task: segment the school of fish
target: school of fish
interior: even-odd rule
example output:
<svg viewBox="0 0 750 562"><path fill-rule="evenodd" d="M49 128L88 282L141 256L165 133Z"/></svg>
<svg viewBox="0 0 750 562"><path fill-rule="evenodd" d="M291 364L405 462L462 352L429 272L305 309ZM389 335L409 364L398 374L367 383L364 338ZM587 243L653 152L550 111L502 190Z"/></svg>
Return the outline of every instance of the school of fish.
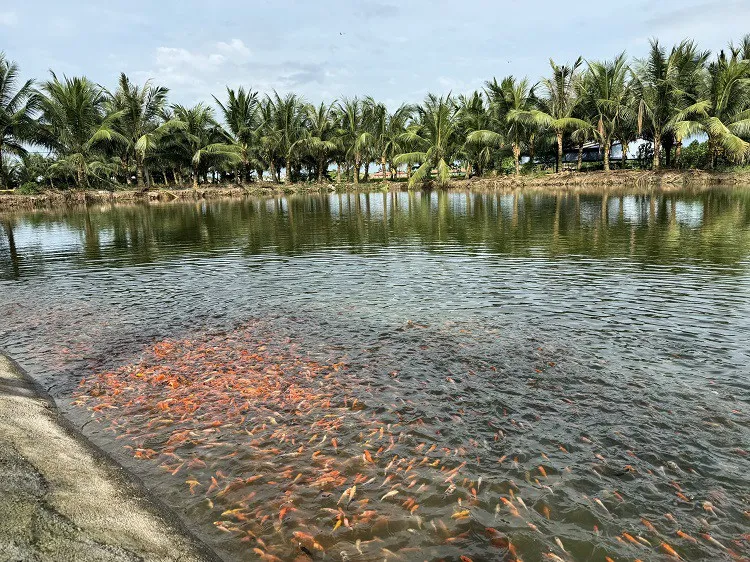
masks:
<svg viewBox="0 0 750 562"><path fill-rule="evenodd" d="M140 360L111 371L94 373L81 382L73 404L86 409L140 462L149 463L179 484L189 519L214 526L207 541L215 534L232 543L231 551L237 559L275 561L343 560L550 561L747 560L750 549L750 496L729 498L719 492L704 493L682 481L697 474L692 467L671 463L659 467L630 449L613 456L588 434L570 434L566 442L548 442L543 450L526 451L513 442L516 430L530 424L503 410L502 421L463 443L444 438L441 426L412 415L409 396L385 404L367 382L358 378L342 357L314 361L290 338L275 339L260 323L251 322L228 333L162 341L146 348ZM659 515L639 512L640 505L614 484L620 480L635 484L654 497L669 497L674 509ZM599 493L590 494L576 489L577 476L581 471L602 481ZM727 536L720 525L730 519L739 521L740 531ZM575 509L559 509L561 493L574 498ZM445 377L449 385L460 384L455 373Z"/></svg>

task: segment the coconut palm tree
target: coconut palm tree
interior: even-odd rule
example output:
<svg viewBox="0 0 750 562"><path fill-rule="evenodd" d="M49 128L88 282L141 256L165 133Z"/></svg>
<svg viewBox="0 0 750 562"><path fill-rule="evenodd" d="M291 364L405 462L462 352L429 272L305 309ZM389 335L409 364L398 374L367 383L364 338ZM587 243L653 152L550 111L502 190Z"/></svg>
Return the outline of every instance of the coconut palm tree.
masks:
<svg viewBox="0 0 750 562"><path fill-rule="evenodd" d="M302 137L305 114L305 103L303 99L295 94L288 94L282 98L275 90L274 95L269 97L271 112L271 121L266 124L269 134L277 139L277 147L281 155L286 172L286 181L291 183L295 181L294 167L296 163L293 154L290 150L297 140Z"/></svg>
<svg viewBox="0 0 750 562"><path fill-rule="evenodd" d="M120 115L114 122L114 128L126 140L124 161L126 165L131 159L135 164L137 186L142 189L145 184L145 162L147 154L155 149L157 142L173 129L181 127L181 122L175 119L162 122L161 117L166 104L168 89L164 87L153 86L148 81L142 86L134 85L125 74L121 72L116 92L110 94L109 104L112 112L116 112Z"/></svg>
<svg viewBox="0 0 750 562"><path fill-rule="evenodd" d="M708 135L708 145L711 169L715 167L718 156L722 155L728 160L734 162L744 162L750 155L750 143L745 139L750 138L750 60L744 59L735 56L727 57L723 50L714 62L708 65L706 89L703 100L696 104L696 118L679 122L680 127L697 127Z"/></svg>
<svg viewBox="0 0 750 562"><path fill-rule="evenodd" d="M471 143L490 146L502 146L505 141L510 144L514 160L516 176L520 175L520 160L521 148L524 143L529 144L537 125L532 112L535 108L536 100L534 89L526 78L517 81L513 76L508 76L498 83L496 79L486 82L486 88L485 92L489 101L489 106L493 127L485 130L478 130L469 134L467 140Z"/></svg>
<svg viewBox="0 0 750 562"><path fill-rule="evenodd" d="M309 156L315 162L317 181L322 182L330 161L330 157L337 148L335 136L337 131L334 116L335 109L334 104L306 105L307 116L303 130L303 136L292 145L290 151L296 154Z"/></svg>
<svg viewBox="0 0 750 562"><path fill-rule="evenodd" d="M605 172L610 172L610 153L612 144L624 120L632 119L633 114L628 79L628 68L624 52L611 61L589 63L587 72L584 76L582 87L582 92L588 107L592 110L592 120L603 151Z"/></svg>
<svg viewBox="0 0 750 562"><path fill-rule="evenodd" d="M482 92L475 91L470 95L459 95L457 99L458 110L457 117L460 137L466 139L472 132L487 130L492 126L491 117ZM465 159L465 173L467 180L473 170L481 176L492 158L491 147L485 144L473 143L467 140L461 150L463 159Z"/></svg>
<svg viewBox="0 0 750 562"><path fill-rule="evenodd" d="M261 125L261 116L260 105L257 92L241 87L236 91L227 87L227 100L225 104L213 96L224 118L226 129L222 130L225 138L223 142L208 146L207 152L230 154L235 154L240 163L240 171L238 177L240 182L250 179L253 165L258 158L255 153L257 148L259 129Z"/></svg>
<svg viewBox="0 0 750 562"><path fill-rule="evenodd" d="M412 152L402 153L394 158L394 165L417 163L422 165L412 174L408 186L413 187L416 183L429 178L433 169L436 170L438 185L445 185L450 178L452 166L459 147L459 132L457 116L457 105L450 94L439 97L429 93L423 103L416 108L417 119L401 136L402 141L418 148Z"/></svg>
<svg viewBox="0 0 750 562"><path fill-rule="evenodd" d="M653 141L653 169L659 169L664 136L679 133L676 126L678 122L683 121L694 109L700 93L697 88L709 53L699 51L694 42L686 40L673 47L669 55L655 38L650 44L649 55L644 59L636 61L634 73L633 88L638 106L638 127L639 133L645 128L650 134Z"/></svg>
<svg viewBox="0 0 750 562"><path fill-rule="evenodd" d="M552 77L543 79L541 83L546 96L539 100L539 108L531 111L533 119L540 127L551 129L555 134L557 145L556 172L562 171L564 133L586 128L589 124L574 115L579 100L578 95L579 89L578 85L581 77L578 71L582 64L582 58L579 57L572 65L557 65L551 58Z"/></svg>
<svg viewBox="0 0 750 562"><path fill-rule="evenodd" d="M228 161L232 158L228 153L214 153L207 149L221 139L219 128L211 108L202 103L189 107L178 105L173 106L174 116L182 123L179 133L173 137L174 143L173 151L178 154L182 164L190 167L192 171L192 182L194 190L198 188L199 177L206 172L212 162Z"/></svg>
<svg viewBox="0 0 750 562"><path fill-rule="evenodd" d="M110 172L108 160L99 149L107 145L126 145L129 141L116 130L115 123L122 115L118 112L107 114L105 110L107 97L105 91L84 77L65 78L61 80L52 72L52 79L44 83L42 87L43 95L39 102L41 113L39 121L39 132L40 142L48 146L58 157L57 168L75 169L76 184L80 187L89 184L89 175L103 171Z"/></svg>
<svg viewBox="0 0 750 562"><path fill-rule="evenodd" d="M387 165L391 165L391 176L393 176L393 157L402 152L401 139L406 130L406 126L414 110L411 105L402 104L391 114L384 104L374 102L373 98L368 98L371 109L371 123L373 139L372 150L375 159L379 161L383 178L385 182Z"/></svg>
<svg viewBox="0 0 750 562"><path fill-rule="evenodd" d="M362 99L355 98L345 98L337 104L337 111L340 124L340 137L346 154L346 158L353 166L353 180L355 184L359 183L359 174L365 154L374 141L374 136L370 129L370 121L371 115Z"/></svg>
<svg viewBox="0 0 750 562"><path fill-rule="evenodd" d="M34 119L34 114L39 104L39 97L33 88L33 80L28 80L22 84L18 85L19 76L19 68L14 62L7 60L4 53L0 52L0 162L4 162L7 155L12 155L20 157L26 154L23 144L35 141L36 131L36 123ZM7 183L6 175L0 168L0 188L6 187Z"/></svg>

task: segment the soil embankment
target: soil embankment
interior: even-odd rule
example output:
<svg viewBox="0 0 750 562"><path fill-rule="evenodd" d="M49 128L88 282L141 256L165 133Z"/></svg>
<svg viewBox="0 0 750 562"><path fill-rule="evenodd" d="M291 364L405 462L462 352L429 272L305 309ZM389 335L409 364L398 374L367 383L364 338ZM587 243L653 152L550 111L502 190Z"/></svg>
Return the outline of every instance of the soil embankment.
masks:
<svg viewBox="0 0 750 562"><path fill-rule="evenodd" d="M174 187L156 187L148 191L127 190L117 191L95 190L50 190L34 195L22 195L6 191L0 194L0 211L19 209L48 208L92 204L125 202L182 201L244 197L248 195L261 196L311 192L339 192L407 189L406 182L383 182L377 180L359 184L345 183L313 183L279 184L260 182L243 185L216 185L202 186L198 189ZM473 191L512 190L524 189L535 190L607 192L613 189L658 189L665 191L687 188L704 188L716 186L750 185L750 172L710 172L697 170L683 171L646 171L627 170L607 172L569 172L532 176L502 176L452 180L448 185L447 189L468 189Z"/></svg>
<svg viewBox="0 0 750 562"><path fill-rule="evenodd" d="M181 562L218 561L218 557L185 530L175 516L150 496L137 481L74 430L58 411L50 398L8 358L0 353L0 560L100 562L168 561Z"/></svg>

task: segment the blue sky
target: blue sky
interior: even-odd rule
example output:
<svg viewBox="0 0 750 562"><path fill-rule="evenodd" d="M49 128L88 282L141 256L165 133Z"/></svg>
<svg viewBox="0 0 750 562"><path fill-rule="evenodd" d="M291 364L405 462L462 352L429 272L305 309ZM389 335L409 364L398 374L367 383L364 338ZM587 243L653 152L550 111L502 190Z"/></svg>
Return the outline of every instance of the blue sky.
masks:
<svg viewBox="0 0 750 562"><path fill-rule="evenodd" d="M171 88L170 100L184 104L211 100L211 93L223 98L224 86L248 85L265 93L275 88L281 92L296 91L312 102L354 95L370 95L391 105L421 100L427 91L463 93L481 87L485 80L510 74L527 75L534 81L547 72L549 57L563 63L581 55L589 59L608 58L625 49L630 56L642 56L654 35L667 45L689 36L713 52L750 31L750 0L631 0L624 2L537 0L453 1L431 0L338 0L170 1L118 1L0 0L0 50L20 64L24 76L45 79L49 69L69 75L83 74L106 87L113 86L121 70L140 82L149 78Z"/></svg>

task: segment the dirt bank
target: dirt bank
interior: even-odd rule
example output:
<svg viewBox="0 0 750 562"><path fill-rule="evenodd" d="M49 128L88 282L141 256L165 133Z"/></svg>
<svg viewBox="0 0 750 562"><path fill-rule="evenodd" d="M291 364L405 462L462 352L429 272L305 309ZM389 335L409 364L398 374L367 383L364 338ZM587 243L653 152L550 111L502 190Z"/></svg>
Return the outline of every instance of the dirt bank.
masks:
<svg viewBox="0 0 750 562"><path fill-rule="evenodd" d="M210 186L197 189L168 187L155 188L146 192L131 190L120 191L86 190L47 191L36 195L21 195L13 193L0 193L0 211L18 209L47 208L102 203L168 201L177 201L243 197L248 195L263 196L308 192L313 193L340 191L400 190L408 188L405 182L382 182L377 180L356 185L351 183L304 183L294 184L254 183L241 186ZM448 189L469 189L479 191L528 189L543 190L547 189L557 191L561 189L605 192L613 188L659 188L666 191L688 187L699 188L719 186L750 185L750 170L739 172L675 171L646 171L627 170L607 172L568 172L535 176L503 176L453 180L448 184Z"/></svg>
<svg viewBox="0 0 750 562"><path fill-rule="evenodd" d="M0 560L100 562L170 561L177 562L219 561L218 557L185 530L175 516L150 496L138 482L76 432L60 414L51 400L10 360L0 353Z"/></svg>

